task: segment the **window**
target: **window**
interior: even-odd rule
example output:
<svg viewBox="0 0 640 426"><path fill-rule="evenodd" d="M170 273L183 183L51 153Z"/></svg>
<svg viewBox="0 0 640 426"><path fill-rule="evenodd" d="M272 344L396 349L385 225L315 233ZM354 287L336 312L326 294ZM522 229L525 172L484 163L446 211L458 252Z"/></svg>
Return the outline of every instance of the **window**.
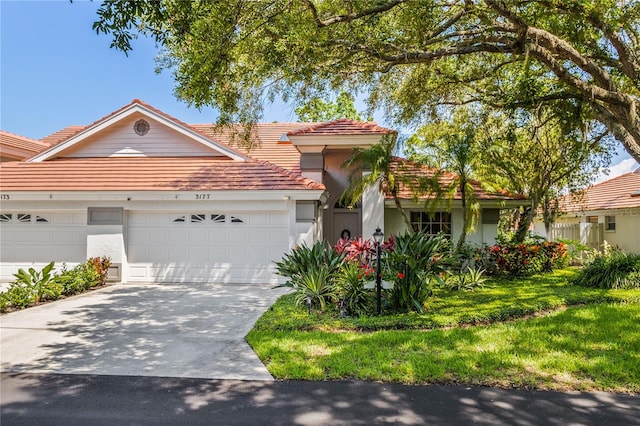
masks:
<svg viewBox="0 0 640 426"><path fill-rule="evenodd" d="M25 223L49 223L49 218L45 216L38 215L26 213L15 213L17 214L9 213L0 214L0 223Z"/></svg>
<svg viewBox="0 0 640 426"><path fill-rule="evenodd" d="M17 214L17 221L23 223L30 223L31 221L31 215L29 214L28 214L21 213Z"/></svg>
<svg viewBox="0 0 640 426"><path fill-rule="evenodd" d="M414 232L422 232L430 236L434 236L442 233L449 238L451 237L451 214L447 212L436 212L432 213L422 212L411 212L411 222Z"/></svg>
<svg viewBox="0 0 640 426"><path fill-rule="evenodd" d="M244 223L244 221L240 218L233 216L231 216L231 223Z"/></svg>
<svg viewBox="0 0 640 426"><path fill-rule="evenodd" d="M204 214L193 214L192 213L190 222L193 223L204 223L206 219L206 215Z"/></svg>
<svg viewBox="0 0 640 426"><path fill-rule="evenodd" d="M246 221L242 218L221 213L198 213L194 214L186 214L175 216L171 219L172 222L177 223L184 223L188 222L192 224L210 224L243 223Z"/></svg>
<svg viewBox="0 0 640 426"><path fill-rule="evenodd" d="M598 216L586 216L586 223L592 223L597 224L598 222Z"/></svg>
<svg viewBox="0 0 640 426"><path fill-rule="evenodd" d="M87 224L90 225L123 225L124 221L124 212L123 208L97 207L88 207Z"/></svg>
<svg viewBox="0 0 640 426"><path fill-rule="evenodd" d="M225 223L226 221L226 216L223 214L212 214L211 217L211 221L214 223Z"/></svg>
<svg viewBox="0 0 640 426"><path fill-rule="evenodd" d="M605 229L606 231L610 231L612 232L616 230L616 227L615 216L605 216Z"/></svg>

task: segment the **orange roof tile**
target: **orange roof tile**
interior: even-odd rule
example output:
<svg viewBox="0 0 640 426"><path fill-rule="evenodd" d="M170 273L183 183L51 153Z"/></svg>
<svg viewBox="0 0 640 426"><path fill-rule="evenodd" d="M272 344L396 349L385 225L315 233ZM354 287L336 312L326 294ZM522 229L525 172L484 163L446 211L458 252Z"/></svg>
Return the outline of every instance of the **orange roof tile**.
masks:
<svg viewBox="0 0 640 426"><path fill-rule="evenodd" d="M569 212L603 210L640 207L640 168L634 172L628 173L609 180L604 181L588 188L584 192L577 194L570 194L559 199L559 205L560 211Z"/></svg>
<svg viewBox="0 0 640 426"><path fill-rule="evenodd" d="M254 129L257 140L257 144L249 150L234 143L235 148L254 158L266 161L298 174L300 173L300 153L294 145L289 142L284 143L280 141L281 136L293 130L308 127L308 123L261 123L255 125ZM191 126L213 140L229 145L233 144L233 131L239 131L238 127L219 127L208 124L196 124Z"/></svg>
<svg viewBox="0 0 640 426"><path fill-rule="evenodd" d="M378 134L396 133L396 131L379 126L374 122L362 122L344 118L329 122L316 124L302 129L291 131L287 134L290 136L305 135L355 135Z"/></svg>
<svg viewBox="0 0 640 426"><path fill-rule="evenodd" d="M72 125L60 130L53 133L39 140L48 146L54 145L64 140L65 140L84 129L87 126Z"/></svg>
<svg viewBox="0 0 640 426"><path fill-rule="evenodd" d="M165 158L138 158L127 158L60 159L37 163L3 163L0 167L0 190L7 192L14 191L107 191L130 190L153 191L197 190L325 190L324 186L313 181L293 174L265 162L252 161L246 162L227 160L216 160L209 157Z"/></svg>
<svg viewBox="0 0 640 426"><path fill-rule="evenodd" d="M419 178L436 178L441 189L449 186L457 176L454 173L442 171L419 164L402 158L396 157L392 165L392 170L396 173L401 172L406 176L411 176L410 182L400 183L400 189L397 196L401 199L409 200L414 199L412 188L419 188ZM476 200L523 200L527 198L525 196L504 192L496 193L487 191L483 188L480 182L473 180L470 182L474 189ZM436 194L426 194L418 198L422 200L433 198ZM458 190L454 196L454 200L462 200L461 194ZM386 194L385 199L392 199L391 194Z"/></svg>
<svg viewBox="0 0 640 426"><path fill-rule="evenodd" d="M0 155L5 156L14 157L21 160L32 156L46 149L48 146L40 141L26 137L0 130Z"/></svg>

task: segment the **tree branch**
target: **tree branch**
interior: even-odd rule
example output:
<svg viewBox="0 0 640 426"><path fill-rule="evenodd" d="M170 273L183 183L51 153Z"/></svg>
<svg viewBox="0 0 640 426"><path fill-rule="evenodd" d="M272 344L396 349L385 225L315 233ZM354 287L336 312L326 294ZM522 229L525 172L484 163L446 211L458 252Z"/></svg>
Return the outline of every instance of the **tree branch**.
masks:
<svg viewBox="0 0 640 426"><path fill-rule="evenodd" d="M338 15L324 20L320 18L315 4L310 0L301 0L307 7L311 11L314 21L319 28L328 26L343 22L350 22L366 16L373 15L387 11L400 4L406 2L406 0L395 0L388 3L381 4L381 5L364 10L358 13L351 13L344 15Z"/></svg>

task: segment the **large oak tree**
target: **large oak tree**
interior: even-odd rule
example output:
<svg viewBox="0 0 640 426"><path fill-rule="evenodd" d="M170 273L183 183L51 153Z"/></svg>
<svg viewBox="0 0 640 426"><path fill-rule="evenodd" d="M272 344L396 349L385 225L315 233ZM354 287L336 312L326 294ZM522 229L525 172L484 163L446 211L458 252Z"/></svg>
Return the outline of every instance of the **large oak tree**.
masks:
<svg viewBox="0 0 640 426"><path fill-rule="evenodd" d="M437 106L478 102L503 108L524 108L544 102L561 100L583 108L583 113L600 121L636 160L640 160L640 2L627 0L238 0L185 2L174 0L147 2L115 0L103 2L94 29L113 35L113 46L128 52L131 38L141 33L153 36L162 48L158 66L174 69L177 96L196 106L214 105L222 111L220 121L258 121L264 101L277 96L292 99L307 99L346 87L368 94L371 107L382 107L400 122L422 121L425 115L439 111Z"/></svg>

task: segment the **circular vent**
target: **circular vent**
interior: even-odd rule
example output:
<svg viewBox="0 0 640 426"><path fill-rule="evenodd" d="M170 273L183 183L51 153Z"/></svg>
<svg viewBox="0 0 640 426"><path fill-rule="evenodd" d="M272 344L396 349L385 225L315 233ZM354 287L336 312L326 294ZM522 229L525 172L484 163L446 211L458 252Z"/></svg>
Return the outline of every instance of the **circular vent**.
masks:
<svg viewBox="0 0 640 426"><path fill-rule="evenodd" d="M147 134L150 128L150 127L149 123L145 120L143 119L139 119L141 120L136 121L133 127L136 134L140 136L143 136Z"/></svg>

